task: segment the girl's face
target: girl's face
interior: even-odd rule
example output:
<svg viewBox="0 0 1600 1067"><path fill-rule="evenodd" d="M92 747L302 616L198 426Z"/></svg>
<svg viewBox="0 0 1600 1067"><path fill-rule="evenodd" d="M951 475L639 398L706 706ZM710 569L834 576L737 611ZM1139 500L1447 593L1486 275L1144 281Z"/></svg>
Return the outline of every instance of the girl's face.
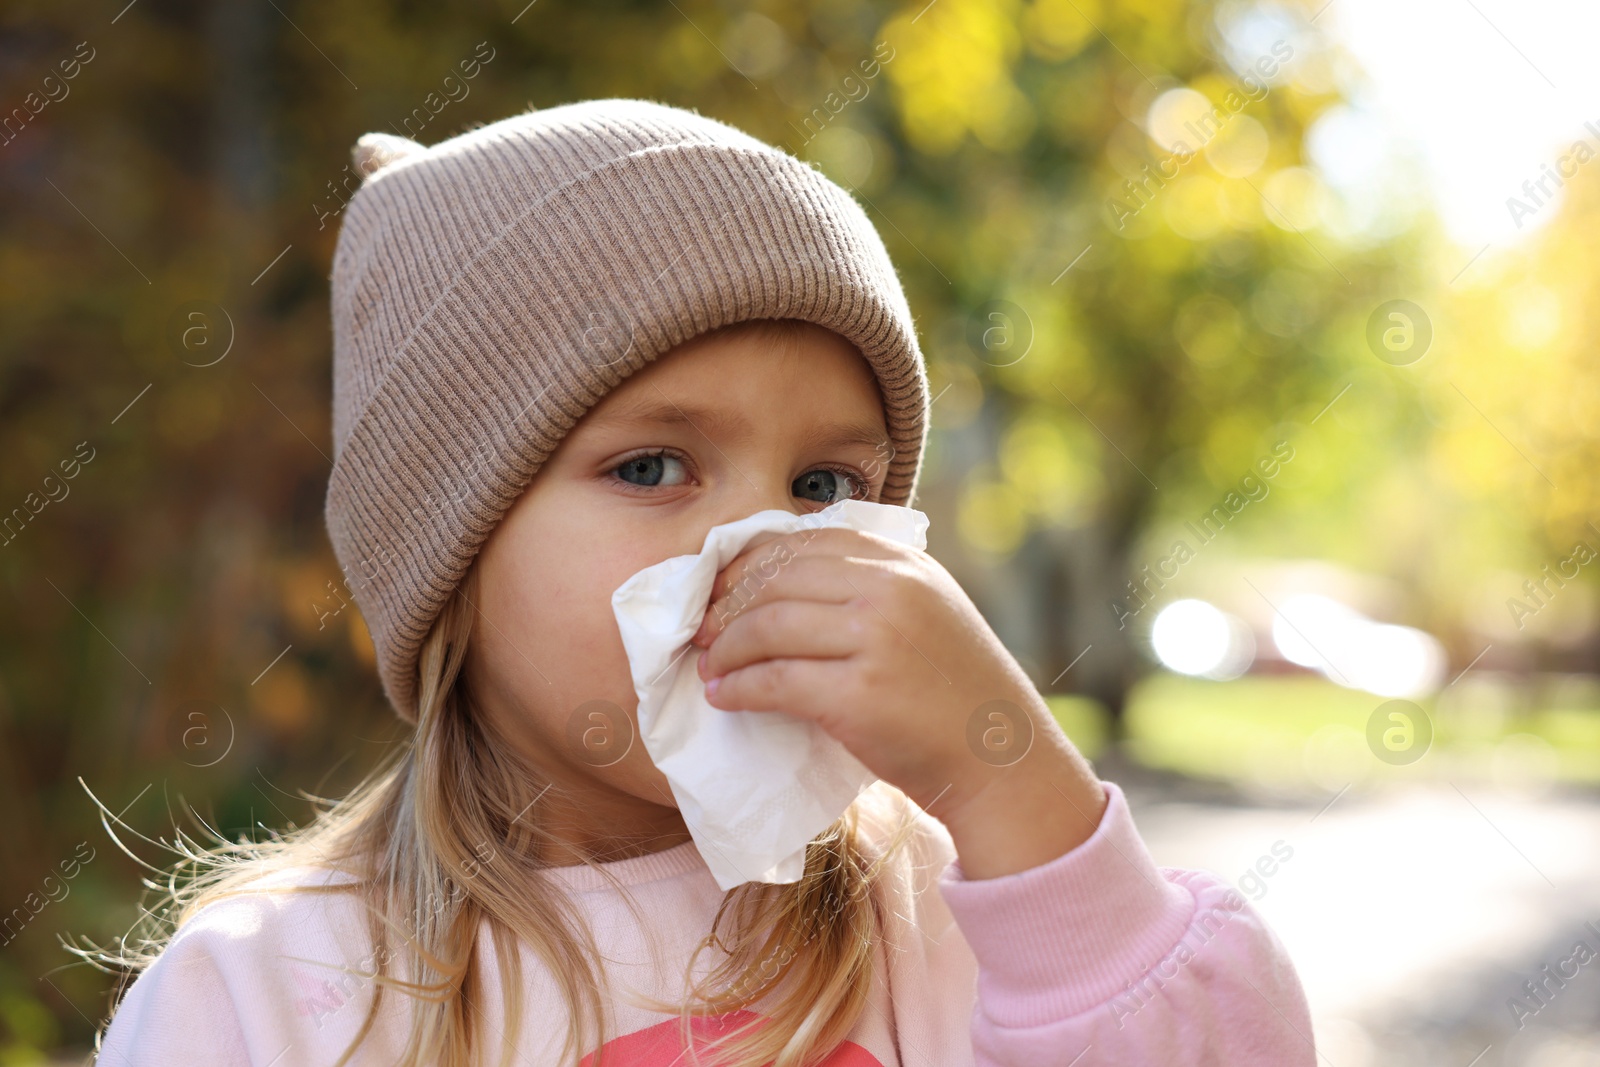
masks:
<svg viewBox="0 0 1600 1067"><path fill-rule="evenodd" d="M875 375L855 347L833 332L810 324L792 340L742 328L689 340L626 379L580 418L480 550L478 616L464 670L477 707L555 784L539 801L542 822L571 846L592 855L619 838L634 838L648 851L680 843L688 837L667 783L638 740L636 694L609 598L635 572L675 556L698 553L710 528L769 508L808 514L846 497L878 501L891 452Z"/></svg>

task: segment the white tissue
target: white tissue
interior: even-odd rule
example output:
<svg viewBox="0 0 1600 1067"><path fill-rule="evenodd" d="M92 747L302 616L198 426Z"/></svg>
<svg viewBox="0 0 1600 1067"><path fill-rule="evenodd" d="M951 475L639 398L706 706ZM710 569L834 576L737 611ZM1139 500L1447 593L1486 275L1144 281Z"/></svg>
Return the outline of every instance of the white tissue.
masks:
<svg viewBox="0 0 1600 1067"><path fill-rule="evenodd" d="M723 891L749 881L792 884L803 875L806 843L830 825L877 777L819 726L782 712L726 711L709 705L696 667L700 648L688 645L708 610L714 577L758 535L835 527L867 531L924 550L928 516L912 508L847 499L805 516L773 508L709 530L700 554L675 557L637 572L613 593L612 604L629 660L638 706L640 736L650 757L667 778L680 811L702 857ZM750 587L759 587L764 577L752 566Z"/></svg>

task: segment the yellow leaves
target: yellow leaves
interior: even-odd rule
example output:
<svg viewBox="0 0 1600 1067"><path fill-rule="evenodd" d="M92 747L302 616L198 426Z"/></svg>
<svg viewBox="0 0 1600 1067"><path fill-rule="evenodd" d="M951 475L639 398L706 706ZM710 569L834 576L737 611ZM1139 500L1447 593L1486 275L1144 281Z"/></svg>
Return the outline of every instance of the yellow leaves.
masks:
<svg viewBox="0 0 1600 1067"><path fill-rule="evenodd" d="M1315 173L1304 167L1293 166L1280 169L1267 178L1260 191L1267 203L1265 215L1275 225L1283 229L1301 231L1320 225L1328 208L1328 193Z"/></svg>
<svg viewBox="0 0 1600 1067"><path fill-rule="evenodd" d="M1218 121L1214 113L1214 106L1207 96L1192 88L1180 87L1163 92L1151 105L1146 118L1147 133L1163 152L1185 154L1196 151L1217 133Z"/></svg>
<svg viewBox="0 0 1600 1067"><path fill-rule="evenodd" d="M285 656L271 667L249 690L253 715L277 734L291 736L300 733L309 723L312 704L310 686L304 672L292 657Z"/></svg>
<svg viewBox="0 0 1600 1067"><path fill-rule="evenodd" d="M1594 412L1598 395L1593 383L1591 347L1569 323L1581 316L1581 300L1570 291L1572 267L1534 262L1507 268L1491 289L1456 293L1446 290L1433 305L1424 305L1433 316L1439 349L1427 400L1440 426L1429 443L1428 473L1473 507L1492 509L1510 529L1537 542L1551 536L1544 523L1567 529L1593 515Z"/></svg>
<svg viewBox="0 0 1600 1067"><path fill-rule="evenodd" d="M1174 323L1174 335L1188 356L1199 365L1221 364L1236 357L1242 332L1242 317L1236 307L1214 294L1206 293L1189 298L1180 308Z"/></svg>
<svg viewBox="0 0 1600 1067"><path fill-rule="evenodd" d="M1028 305L1035 310L1034 319L1035 335L1032 349L1027 357L1010 366L997 369L994 376L1013 395L1028 398L1044 397L1055 403L1063 403L1055 389L1058 381L1072 391L1080 392L1094 384L1101 369L1086 348L1081 332L1082 324L1069 319L1066 307L1036 303Z"/></svg>
<svg viewBox="0 0 1600 1067"><path fill-rule="evenodd" d="M1441 380L1432 381L1430 404L1440 425L1432 434L1428 459L1433 475L1464 499L1511 512L1533 496L1548 498L1551 488L1541 474L1540 452L1533 435L1543 417L1529 418L1527 386L1543 378L1539 370L1515 359L1507 359L1498 344L1491 348L1459 347L1451 351L1455 358Z"/></svg>
<svg viewBox="0 0 1600 1067"><path fill-rule="evenodd" d="M1014 494L1028 513L1048 521L1077 525L1089 518L1100 502L1106 488L1099 467L1099 449L1080 435L1067 432L1059 415L1028 415L1014 423L1001 443L999 455L1001 469Z"/></svg>
<svg viewBox="0 0 1600 1067"><path fill-rule="evenodd" d="M932 422L941 431L954 430L969 425L982 406L984 392L982 384L973 370L963 359L942 359L931 362L929 369L930 392L934 399Z"/></svg>
<svg viewBox="0 0 1600 1067"><path fill-rule="evenodd" d="M957 513L958 532L967 545L980 552L997 556L1008 556L1019 546L1028 529L1023 502L1013 487L1007 483L984 480L977 480L968 484L961 497Z"/></svg>
<svg viewBox="0 0 1600 1067"><path fill-rule="evenodd" d="M1237 115L1224 126L1215 139L1206 145L1205 152L1207 160L1218 173L1230 178L1241 178L1256 173L1267 159L1270 143L1265 126L1248 115Z"/></svg>
<svg viewBox="0 0 1600 1067"><path fill-rule="evenodd" d="M1081 50L1089 40L1098 35L1090 20L1099 21L1101 17L1100 4L1095 0L1037 0L1027 6L1023 14L1023 33L1031 52L1047 61L1059 62L1069 58Z"/></svg>
<svg viewBox="0 0 1600 1067"><path fill-rule="evenodd" d="M899 101L908 140L918 149L932 155L947 155L959 147L969 132L990 151L1005 152L1018 149L1031 133L1036 122L1033 106L1010 77L1023 43L1015 0L937 0L932 5L906 11L885 25L882 38L895 49L893 59L883 69L900 90Z"/></svg>
<svg viewBox="0 0 1600 1067"><path fill-rule="evenodd" d="M1263 424L1259 415L1252 411L1229 410L1218 414L1212 422L1204 428L1204 438L1199 457L1201 469L1212 484L1228 486L1236 485L1242 473L1249 473L1258 459L1271 454L1274 439L1263 436ZM1295 462L1301 458L1302 449L1295 452Z"/></svg>
<svg viewBox="0 0 1600 1067"><path fill-rule="evenodd" d="M1122 198L1123 209L1109 208L1118 224L1159 200L1161 218L1173 232L1192 241L1207 241L1227 229L1254 229L1261 223L1259 196L1249 182L1227 180L1248 178L1262 168L1271 153L1271 138L1264 124L1241 111L1252 102L1215 76L1201 76L1191 85L1165 90L1152 101L1143 121L1147 144L1119 146L1126 156L1117 169L1132 176L1113 195ZM1275 176L1285 206L1275 221L1283 228L1315 224L1322 216L1327 196L1308 170L1288 167ZM1202 154L1211 167L1208 174L1193 161ZM1111 145L1107 153L1115 162L1118 146ZM1141 159L1152 146L1153 158ZM1124 235L1144 236L1147 230Z"/></svg>
<svg viewBox="0 0 1600 1067"><path fill-rule="evenodd" d="M1092 142L1097 147L1104 141L1120 118L1111 102L1108 81L1098 68L1082 65L1075 68L1061 70L1044 82L1036 96L1042 122L1058 142L1068 144L1081 141Z"/></svg>
<svg viewBox="0 0 1600 1067"><path fill-rule="evenodd" d="M805 158L819 166L828 177L852 187L874 192L891 178L888 166L879 166L880 161L891 165L894 152L880 141L842 123L836 123L825 128L805 146Z"/></svg>
<svg viewBox="0 0 1600 1067"><path fill-rule="evenodd" d="M326 562L319 559L283 563L278 569L275 584L280 594L280 610L300 639L312 638L323 629L322 616L336 614L342 607L337 594L350 595L337 580L337 572L330 569Z"/></svg>
<svg viewBox="0 0 1600 1067"><path fill-rule="evenodd" d="M1205 240L1214 236L1222 230L1227 222L1221 186L1217 181L1203 174L1179 180L1162 192L1162 214L1169 227L1180 236L1193 240Z"/></svg>
<svg viewBox="0 0 1600 1067"><path fill-rule="evenodd" d="M996 152L1010 152L1021 148L1033 131L1037 121L1034 108L1028 97L1010 81L996 81L975 96L971 104L969 126L977 140L987 148Z"/></svg>
<svg viewBox="0 0 1600 1067"><path fill-rule="evenodd" d="M732 18L722 33L722 48L735 68L747 77L754 79L765 79L779 71L790 56L793 47L782 27L766 16L756 12L746 12Z"/></svg>
<svg viewBox="0 0 1600 1067"><path fill-rule="evenodd" d="M658 55L661 70L671 76L674 82L685 88L697 87L728 68L728 63L693 25L686 21L673 27L662 42Z"/></svg>
<svg viewBox="0 0 1600 1067"><path fill-rule="evenodd" d="M1556 541L1567 532L1592 520L1593 489L1586 481L1593 465L1585 458L1578 464L1556 462L1548 464L1545 469L1557 485L1551 489L1541 481L1536 484L1548 490L1543 510L1545 538Z"/></svg>
<svg viewBox="0 0 1600 1067"><path fill-rule="evenodd" d="M1114 13L1125 17L1134 16L1145 22L1160 25L1170 25L1181 23L1187 5L1181 0L1118 0ZM1098 17L1095 21L1105 28L1106 20ZM1111 14L1106 12L1107 20Z"/></svg>
<svg viewBox="0 0 1600 1067"><path fill-rule="evenodd" d="M1245 181L1231 180L1220 183L1220 203L1229 226L1236 230L1258 229L1264 221L1264 213L1268 210L1257 190Z"/></svg>
<svg viewBox="0 0 1600 1067"><path fill-rule="evenodd" d="M1505 290L1500 302L1501 318L1501 333L1510 344L1522 350L1540 350L1554 343L1560 335L1562 319L1561 299L1550 289L1531 280Z"/></svg>
<svg viewBox="0 0 1600 1067"><path fill-rule="evenodd" d="M1524 472L1531 477L1538 477L1497 433L1467 407L1450 425L1437 431L1433 438L1429 461L1434 476L1448 485L1464 499L1481 501L1501 497ZM1513 471L1513 463L1522 471Z"/></svg>
<svg viewBox="0 0 1600 1067"><path fill-rule="evenodd" d="M1051 524L1082 526L1094 518L1106 493L1099 442L1086 427L1068 424L1058 412L1041 410L1018 417L1008 428L998 450L998 468L986 465L974 470L963 486L957 508L957 529L964 542L975 551L1002 558L1015 551L1033 526Z"/></svg>

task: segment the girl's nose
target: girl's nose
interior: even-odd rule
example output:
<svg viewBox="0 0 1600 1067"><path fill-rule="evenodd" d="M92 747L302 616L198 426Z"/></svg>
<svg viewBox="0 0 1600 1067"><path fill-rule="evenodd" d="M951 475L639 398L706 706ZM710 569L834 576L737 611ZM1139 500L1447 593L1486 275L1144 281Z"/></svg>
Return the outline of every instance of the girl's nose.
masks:
<svg viewBox="0 0 1600 1067"><path fill-rule="evenodd" d="M785 473L770 474L759 471L751 464L746 464L741 470L737 486L729 486L728 499L720 503L716 509L717 517L711 526L739 520L764 510L777 510L792 514L801 514L811 510L795 496L792 479Z"/></svg>

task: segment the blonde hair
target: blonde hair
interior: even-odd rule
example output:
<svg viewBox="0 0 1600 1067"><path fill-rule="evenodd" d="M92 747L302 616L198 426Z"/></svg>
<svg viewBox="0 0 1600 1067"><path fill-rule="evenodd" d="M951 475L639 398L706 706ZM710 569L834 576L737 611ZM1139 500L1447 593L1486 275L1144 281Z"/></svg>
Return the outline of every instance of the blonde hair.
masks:
<svg viewBox="0 0 1600 1067"><path fill-rule="evenodd" d="M506 1027L500 1062L509 1062L521 1021L520 941L543 959L566 1004L569 1024L561 1061L577 1063L586 1048L599 1053L610 1025L599 979L604 967L592 936L561 886L540 875L539 845L555 840L528 809L546 783L474 708L461 671L476 612L476 566L472 567L433 626L420 654L418 726L404 750L343 799L326 803L311 822L261 841L228 841L214 831L209 847L177 831L178 864L144 885L159 895L157 903L114 950L73 949L93 963L132 976L150 965L180 927L209 903L241 893L283 892L251 885L269 872L301 867L329 867L355 875L355 883L290 887L297 891L357 893L366 905L374 951L374 993L359 1032L338 1062L345 1065L372 1032L386 990L411 997L410 1027L400 1065L460 1067L483 1062L482 1038L472 1023L484 977L478 935L486 924L501 977ZM762 1004L761 1014L702 1047L729 1067L807 1067L826 1058L854 1026L872 989L875 946L883 939L894 893L903 892L908 870L902 845L914 829L916 809L903 794L880 781L808 846L803 878L796 884L745 883L724 894L712 925L685 968L683 1002L643 1002L653 1010L676 1012L686 1048L693 1018ZM690 976L700 953L716 946L728 955L699 982Z"/></svg>

